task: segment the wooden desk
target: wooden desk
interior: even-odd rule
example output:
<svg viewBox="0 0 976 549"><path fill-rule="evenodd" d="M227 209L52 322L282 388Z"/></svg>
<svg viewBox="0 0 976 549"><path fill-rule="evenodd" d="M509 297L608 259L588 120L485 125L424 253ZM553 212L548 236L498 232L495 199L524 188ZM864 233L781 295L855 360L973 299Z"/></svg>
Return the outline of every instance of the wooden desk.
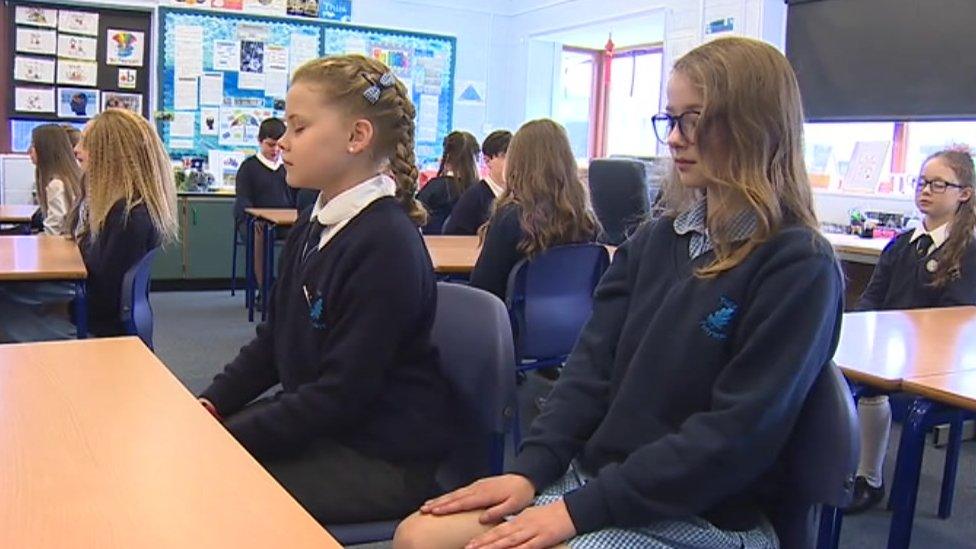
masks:
<svg viewBox="0 0 976 549"><path fill-rule="evenodd" d="M266 319L267 303L269 292L274 276L274 250L275 234L277 226L286 227L294 225L299 214L295 208L245 208L247 222L246 235L246 283L245 294L248 311L248 320L253 322L255 301L255 290L258 283L255 279L254 265L255 249L255 228L257 223L261 222L265 242L263 262L264 269L263 278L260 282L262 293L262 320Z"/></svg>
<svg viewBox="0 0 976 549"><path fill-rule="evenodd" d="M904 380L902 387L904 391L919 395L935 401L970 410L976 411L976 370L968 370L941 375L913 378Z"/></svg>
<svg viewBox="0 0 976 549"><path fill-rule="evenodd" d="M976 307L956 307L951 308L849 313L844 314L841 337L834 359L848 378L885 391L896 391L901 389L902 379L936 375L967 370L976 370Z"/></svg>
<svg viewBox="0 0 976 549"><path fill-rule="evenodd" d="M137 337L0 346L0 514L0 546L44 549L65 547L130 548L226 547L237 549L277 547L302 548L335 548L341 546L211 417Z"/></svg>
<svg viewBox="0 0 976 549"><path fill-rule="evenodd" d="M472 272L481 250L478 236L462 236L426 235L424 239L434 267L435 272L443 274L466 274Z"/></svg>
<svg viewBox="0 0 976 549"><path fill-rule="evenodd" d="M0 236L0 281L55 280L83 280L88 276L81 254L75 242L61 237L46 235L34 236Z"/></svg>
<svg viewBox="0 0 976 549"><path fill-rule="evenodd" d="M0 223L21 224L30 223L31 219L38 209L37 205L0 205Z"/></svg>
<svg viewBox="0 0 976 549"><path fill-rule="evenodd" d="M433 263L435 272L443 274L468 274L473 270L481 250L478 236L425 235L424 239ZM612 259L617 247L606 245L607 249Z"/></svg>
<svg viewBox="0 0 976 549"><path fill-rule="evenodd" d="M62 237L41 234L33 236L0 236L0 282L51 281L61 281L70 282L75 285L75 297L74 302L77 338L83 338L87 336L88 311L86 289L87 270L80 252L75 242Z"/></svg>
<svg viewBox="0 0 976 549"><path fill-rule="evenodd" d="M258 220L268 222L278 226L291 226L297 221L298 213L296 209L292 208L246 208L245 213Z"/></svg>
<svg viewBox="0 0 976 549"><path fill-rule="evenodd" d="M823 233L823 235L833 246L839 258L845 261L875 265L883 250L890 240L881 238L866 239L854 235L830 233Z"/></svg>

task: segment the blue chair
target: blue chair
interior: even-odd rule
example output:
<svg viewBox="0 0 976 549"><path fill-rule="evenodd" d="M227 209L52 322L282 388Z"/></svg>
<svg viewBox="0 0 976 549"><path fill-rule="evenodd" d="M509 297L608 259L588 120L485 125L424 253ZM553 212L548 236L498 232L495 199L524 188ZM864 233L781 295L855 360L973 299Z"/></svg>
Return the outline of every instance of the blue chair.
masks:
<svg viewBox="0 0 976 549"><path fill-rule="evenodd" d="M775 494L766 502L765 510L784 548L832 549L838 547L842 515L840 509L848 505L851 499L860 450L859 431L856 409L847 384L839 369L831 362L826 365L811 389L807 397L790 439L780 456L776 468L782 475Z"/></svg>
<svg viewBox="0 0 976 549"><path fill-rule="evenodd" d="M516 404L516 387L511 371L514 350L507 312L503 303L492 294L472 287L438 282L437 310L433 330L433 341L438 347L444 372L452 387L455 397L455 449L439 466L436 478L439 486L445 491L456 489L482 477L499 474L503 472L504 437L513 418ZM328 526L329 532L343 545L367 543L392 539L399 520L358 524Z"/></svg>
<svg viewBox="0 0 976 549"><path fill-rule="evenodd" d="M517 263L510 274L507 285L506 300L514 332L517 371L522 372L538 368L563 365L592 311L594 289L609 265L609 255L605 245L589 243L560 246L549 249L530 260L524 259Z"/></svg>
<svg viewBox="0 0 976 549"><path fill-rule="evenodd" d="M127 334L138 335L149 349L153 349L153 313L149 298L150 282L152 263L159 248L158 247L151 250L126 272L123 278L120 315Z"/></svg>

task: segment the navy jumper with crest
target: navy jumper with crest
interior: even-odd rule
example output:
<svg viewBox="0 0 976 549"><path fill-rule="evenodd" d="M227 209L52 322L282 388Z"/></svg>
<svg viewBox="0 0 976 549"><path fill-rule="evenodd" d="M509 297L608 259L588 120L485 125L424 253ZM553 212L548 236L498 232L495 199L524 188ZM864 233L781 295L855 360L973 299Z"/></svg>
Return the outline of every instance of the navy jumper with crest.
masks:
<svg viewBox="0 0 976 549"><path fill-rule="evenodd" d="M224 417L233 414L280 381L283 390L245 421L232 421L227 428L255 456L293 455L315 440L329 438L364 454L392 461L435 461L445 454L449 440L449 385L440 370L438 353L430 338L436 306L436 289L431 261L419 231L394 198L387 196L369 203L320 248L304 257L312 209L303 212L288 238L280 260L280 275L272 291L267 322L258 327L256 336L203 393Z"/></svg>
<svg viewBox="0 0 976 549"><path fill-rule="evenodd" d="M943 256L944 246L942 242L933 243L930 250L919 251L916 243L922 231L908 230L896 237L886 246L875 267L869 283L857 304L856 309L863 311L976 305L976 244L970 243L963 253L960 263L959 276L940 287L932 286L933 274Z"/></svg>
<svg viewBox="0 0 976 549"><path fill-rule="evenodd" d="M561 478L572 461L592 480L564 498L578 534L610 527L640 527L659 520L699 516L726 530L747 530L760 524L759 491L792 430L808 391L836 348L843 308L842 278L830 245L817 232L801 226L786 227L753 250L738 266L713 278L695 277L695 270L715 260L704 224L704 201L677 220L667 216L644 225L620 247L596 291L593 313L511 470L528 478L539 491ZM749 235L756 220L746 215L731 221L733 241Z"/></svg>

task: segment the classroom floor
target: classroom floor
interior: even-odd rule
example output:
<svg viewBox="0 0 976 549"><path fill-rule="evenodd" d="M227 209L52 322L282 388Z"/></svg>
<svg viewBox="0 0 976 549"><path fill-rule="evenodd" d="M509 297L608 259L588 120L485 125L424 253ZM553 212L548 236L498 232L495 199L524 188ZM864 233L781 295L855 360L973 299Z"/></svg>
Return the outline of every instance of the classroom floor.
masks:
<svg viewBox="0 0 976 549"><path fill-rule="evenodd" d="M221 369L254 334L254 325L247 322L242 293L232 298L227 291L214 292L153 292L152 299L155 315L155 345L158 356L192 392L197 393L206 387L213 375ZM947 520L937 519L938 493L945 453L943 449L930 446L926 449L915 522L912 547L923 548L954 548L973 547L976 539L976 443L971 441L964 444L957 482L953 516ZM863 515L845 518L840 547L851 548L885 547L890 514L883 510L876 510ZM532 377L519 389L524 421L529 422L535 411L534 398L546 391L547 383L538 378ZM890 456L894 456L898 439L897 427L891 438ZM380 543L357 547L374 549L387 548L389 544ZM886 478L890 480L894 464L892 459L886 465Z"/></svg>

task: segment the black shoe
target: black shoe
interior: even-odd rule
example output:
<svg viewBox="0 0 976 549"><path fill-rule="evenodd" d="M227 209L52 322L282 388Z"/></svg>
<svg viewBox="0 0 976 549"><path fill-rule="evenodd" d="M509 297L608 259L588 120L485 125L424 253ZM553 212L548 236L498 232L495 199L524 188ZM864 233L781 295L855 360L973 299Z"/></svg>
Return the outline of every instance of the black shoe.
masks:
<svg viewBox="0 0 976 549"><path fill-rule="evenodd" d="M844 509L844 514L857 514L868 510L876 506L884 498L885 492L884 484L878 487L873 487L869 485L865 477L857 476L855 480L854 491L852 501L848 507Z"/></svg>

